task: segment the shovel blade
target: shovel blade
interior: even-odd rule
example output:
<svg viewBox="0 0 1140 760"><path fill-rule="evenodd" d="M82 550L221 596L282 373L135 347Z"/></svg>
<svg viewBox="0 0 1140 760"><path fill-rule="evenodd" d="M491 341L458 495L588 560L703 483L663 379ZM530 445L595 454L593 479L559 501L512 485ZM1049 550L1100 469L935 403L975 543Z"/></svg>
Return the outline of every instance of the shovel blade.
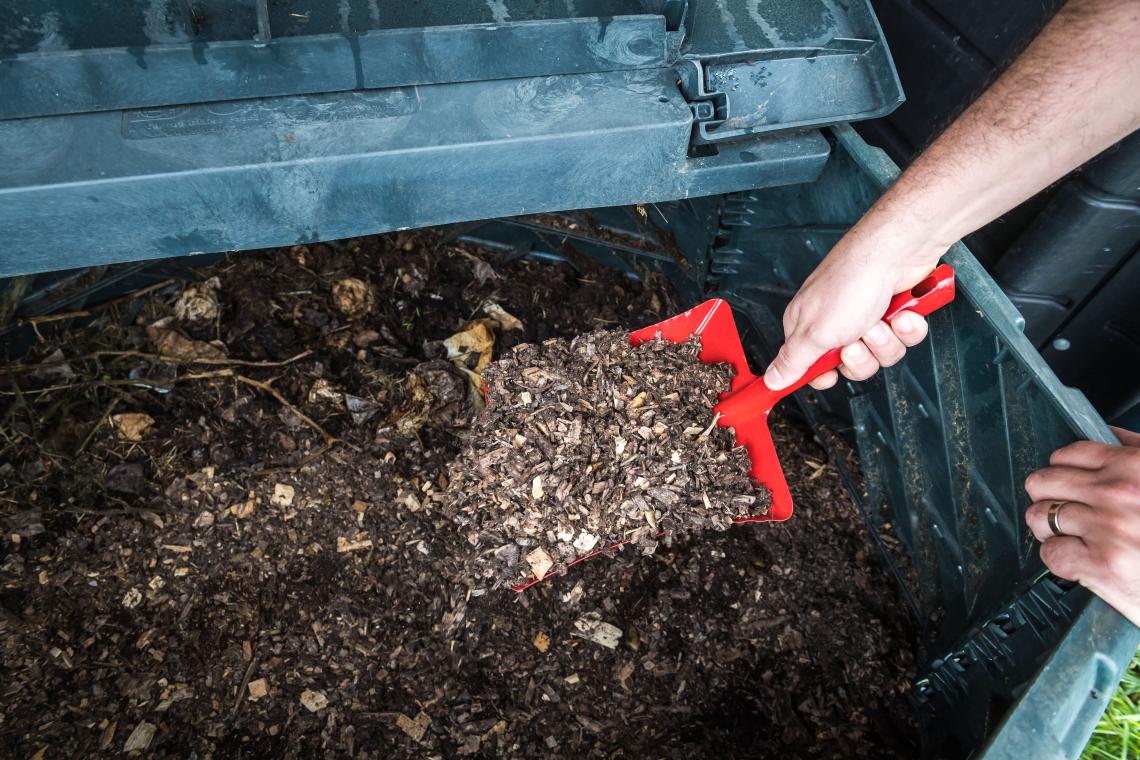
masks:
<svg viewBox="0 0 1140 760"><path fill-rule="evenodd" d="M694 336L700 337L702 346L699 358L704 363L727 362L735 372L730 391L736 391L749 384L755 377L748 367L744 352L730 307L725 300L717 298L707 301L689 310L658 323L635 331L630 334L631 346L636 347L659 336L663 339L675 343L684 343Z"/></svg>
<svg viewBox="0 0 1140 760"><path fill-rule="evenodd" d="M631 333L631 343L634 347L658 337L676 343L684 343L694 336L701 338L700 360L704 363L727 362L735 372L729 389L721 395L721 401L712 411L719 414L718 425L734 429L737 444L744 447L749 455L751 466L750 474L759 486L765 486L773 498L769 510L764 514L734 519L735 523L786 520L792 516L792 500L768 425L768 416L772 400L756 398L756 391L762 391L763 381L750 371L730 306L722 299L711 299L683 313Z"/></svg>

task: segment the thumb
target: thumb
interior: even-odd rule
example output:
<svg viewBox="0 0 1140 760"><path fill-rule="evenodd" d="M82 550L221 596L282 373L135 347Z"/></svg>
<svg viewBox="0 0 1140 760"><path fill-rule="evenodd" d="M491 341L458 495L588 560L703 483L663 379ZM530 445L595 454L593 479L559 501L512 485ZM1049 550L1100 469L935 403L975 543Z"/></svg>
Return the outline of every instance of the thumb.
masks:
<svg viewBox="0 0 1140 760"><path fill-rule="evenodd" d="M818 348L813 341L799 333L793 333L787 340L765 372L764 379L767 386L773 390L779 390L792 384L800 378L823 353L824 349Z"/></svg>

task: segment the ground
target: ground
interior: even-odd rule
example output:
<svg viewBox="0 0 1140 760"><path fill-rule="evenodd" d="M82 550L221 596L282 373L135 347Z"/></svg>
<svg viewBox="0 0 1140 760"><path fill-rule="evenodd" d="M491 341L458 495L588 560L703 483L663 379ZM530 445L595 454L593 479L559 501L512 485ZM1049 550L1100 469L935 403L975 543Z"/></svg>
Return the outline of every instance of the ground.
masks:
<svg viewBox="0 0 1140 760"><path fill-rule="evenodd" d="M649 276L646 285L578 259L552 266L460 245L433 231L236 255L193 273L192 281L119 301L81 329L41 323L39 341L22 359L8 364L0 388L0 645L4 653L0 743L22 758L132 753L171 757L599 756L872 757L912 755L911 712L906 696L914 668L914 628L832 463L808 430L782 419L774 427L798 509L784 524L739 526L639 557L591 560L522 594L482 589L462 572L466 538L440 511L476 402L467 376L446 362L443 341L499 307L523 324L494 328L494 353L521 342L653 323L675 308L664 284Z"/></svg>
<svg viewBox="0 0 1140 760"><path fill-rule="evenodd" d="M1129 760L1140 756L1140 652L1138 652L1113 697L1104 716L1100 720L1082 755L1082 760Z"/></svg>

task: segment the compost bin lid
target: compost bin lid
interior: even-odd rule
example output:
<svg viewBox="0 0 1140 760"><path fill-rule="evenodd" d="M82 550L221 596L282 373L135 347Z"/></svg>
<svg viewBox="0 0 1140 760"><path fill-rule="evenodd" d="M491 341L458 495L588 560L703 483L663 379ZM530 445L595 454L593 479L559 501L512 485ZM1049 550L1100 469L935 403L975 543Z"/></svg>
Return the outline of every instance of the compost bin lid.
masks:
<svg viewBox="0 0 1140 760"><path fill-rule="evenodd" d="M717 142L772 130L837 123L880 115L901 103L901 89L881 32L866 0L843 4L827 0L453 0L413 4L391 0L343 0L338 4L225 0L123 0L113 3L70 0L13 0L0 9L0 120L254 98L497 79L653 68L677 68L698 123L697 142Z"/></svg>

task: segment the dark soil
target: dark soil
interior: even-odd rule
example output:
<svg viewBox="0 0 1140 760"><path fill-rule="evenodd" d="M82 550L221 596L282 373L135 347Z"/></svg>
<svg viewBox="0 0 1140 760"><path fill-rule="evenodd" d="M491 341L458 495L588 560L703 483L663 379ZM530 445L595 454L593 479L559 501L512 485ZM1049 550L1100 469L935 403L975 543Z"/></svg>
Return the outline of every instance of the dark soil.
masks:
<svg viewBox="0 0 1140 760"><path fill-rule="evenodd" d="M156 757L447 757L467 755L569 757L908 757L906 690L913 673L912 626L835 471L805 430L777 420L774 427L798 508L792 521L704 533L643 557L633 552L592 560L526 592L482 591L462 580L468 539L442 512L443 495L463 464L457 459L479 398L468 374L477 351L455 366L443 341L479 321L493 336L496 356L516 344L652 323L675 309L659 282L644 286L585 262L557 266L514 260L447 242L437 233L402 234L238 256L199 272L193 289L160 291L101 311L93 325L65 332L41 324L42 343L0 377L0 651L0 745L13 757L116 756L125 750ZM515 327L489 304L522 321Z"/></svg>
<svg viewBox="0 0 1140 760"><path fill-rule="evenodd" d="M588 554L627 542L650 555L662 544L669 547L682 535L729 528L734 518L765 513L768 493L756 490L747 474L751 466L744 448L734 448L732 432L715 424L713 409L721 392L728 391L733 374L726 364L701 364L699 337L684 345L655 340L632 349L627 331L603 331L514 348L487 370L488 407L478 416L447 493L444 510L461 525L477 555L477 578L490 580L492 589L540 580Z"/></svg>

